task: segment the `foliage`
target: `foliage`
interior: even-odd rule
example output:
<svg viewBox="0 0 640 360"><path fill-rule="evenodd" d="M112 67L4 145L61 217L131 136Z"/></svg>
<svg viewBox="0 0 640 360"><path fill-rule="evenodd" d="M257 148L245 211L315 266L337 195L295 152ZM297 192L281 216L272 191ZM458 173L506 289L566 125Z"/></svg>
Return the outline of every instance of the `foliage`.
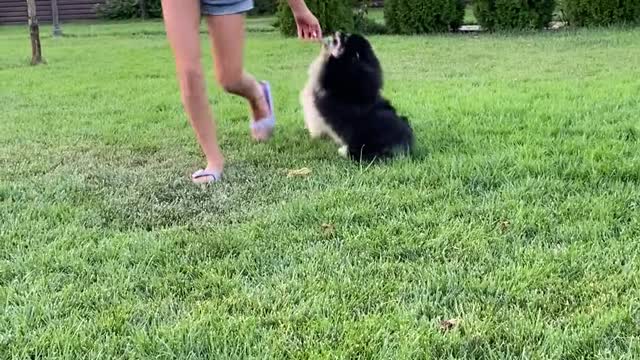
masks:
<svg viewBox="0 0 640 360"><path fill-rule="evenodd" d="M384 9L385 21L388 29L391 33L400 34L413 34L454 31L458 29L462 24L464 16L464 0L386 0Z"/></svg>
<svg viewBox="0 0 640 360"><path fill-rule="evenodd" d="M571 25L578 26L603 26L615 24L640 24L640 0L560 0L559 6L565 18Z"/></svg>
<svg viewBox="0 0 640 360"><path fill-rule="evenodd" d="M547 26L552 19L555 8L555 0L473 0L473 6L474 14L479 23L484 29L491 30L532 29L541 29Z"/></svg>

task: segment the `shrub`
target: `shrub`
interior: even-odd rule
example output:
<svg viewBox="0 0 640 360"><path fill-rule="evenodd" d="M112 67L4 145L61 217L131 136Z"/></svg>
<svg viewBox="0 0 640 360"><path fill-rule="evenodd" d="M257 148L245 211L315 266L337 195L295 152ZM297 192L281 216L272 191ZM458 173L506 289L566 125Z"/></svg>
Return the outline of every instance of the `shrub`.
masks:
<svg viewBox="0 0 640 360"><path fill-rule="evenodd" d="M617 24L640 24L640 1L636 0L561 0L559 6L565 18L571 25L578 26L603 26Z"/></svg>
<svg viewBox="0 0 640 360"><path fill-rule="evenodd" d="M415 34L437 32L455 31L461 26L464 16L464 0L386 0L384 8L384 15L387 28L391 33L400 34Z"/></svg>
<svg viewBox="0 0 640 360"><path fill-rule="evenodd" d="M555 8L555 0L473 0L473 7L474 14L479 24L486 30L534 29L541 29L547 26L552 19Z"/></svg>
<svg viewBox="0 0 640 360"><path fill-rule="evenodd" d="M330 33L336 31L342 31L349 32L354 30L354 17L352 8L353 0L306 0L307 5L318 19L325 33ZM280 30L284 35L291 36L296 34L297 30L293 15L288 5L286 0L280 0L278 12L278 22Z"/></svg>
<svg viewBox="0 0 640 360"><path fill-rule="evenodd" d="M142 17L139 0L106 0L104 3L97 5L96 9L98 16L109 19L128 19ZM161 0L144 0L145 2L148 17L153 18L158 18L162 17Z"/></svg>

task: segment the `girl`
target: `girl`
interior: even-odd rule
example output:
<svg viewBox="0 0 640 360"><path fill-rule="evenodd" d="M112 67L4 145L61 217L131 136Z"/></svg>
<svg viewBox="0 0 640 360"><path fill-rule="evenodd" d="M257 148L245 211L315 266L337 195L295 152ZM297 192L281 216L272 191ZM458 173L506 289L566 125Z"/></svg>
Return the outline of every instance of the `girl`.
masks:
<svg viewBox="0 0 640 360"><path fill-rule="evenodd" d="M215 182L221 179L224 163L224 159L217 141L216 128L208 101L201 60L199 32L200 16L205 15L214 55L216 76L219 83L226 92L244 97L248 101L252 115L250 126L251 134L256 141L267 141L272 134L275 123L271 90L268 82L259 82L243 69L244 27L244 14L253 8L253 0L162 0L162 5L165 28L175 59L182 100L185 109L207 161L206 167L192 174L192 181L199 183ZM317 19L310 11L303 0L287 0L296 21L299 37L308 40L322 39L321 28Z"/></svg>

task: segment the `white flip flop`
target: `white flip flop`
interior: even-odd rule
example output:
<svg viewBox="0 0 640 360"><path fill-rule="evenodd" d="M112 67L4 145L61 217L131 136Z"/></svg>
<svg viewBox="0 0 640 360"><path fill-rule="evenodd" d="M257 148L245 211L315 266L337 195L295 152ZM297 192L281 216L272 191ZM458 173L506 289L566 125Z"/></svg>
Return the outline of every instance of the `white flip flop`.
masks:
<svg viewBox="0 0 640 360"><path fill-rule="evenodd" d="M222 173L218 171L213 171L204 169L200 169L192 174L192 181L195 183L206 184L210 183L219 182L222 178ZM210 178L207 180L204 178Z"/></svg>
<svg viewBox="0 0 640 360"><path fill-rule="evenodd" d="M264 80L259 83L262 89L270 111L270 115L261 119L250 121L250 129L252 130L252 134L255 139L259 141L265 141L269 139L272 135L276 123L273 100L270 84ZM257 138L255 132L268 132L267 136L263 138Z"/></svg>

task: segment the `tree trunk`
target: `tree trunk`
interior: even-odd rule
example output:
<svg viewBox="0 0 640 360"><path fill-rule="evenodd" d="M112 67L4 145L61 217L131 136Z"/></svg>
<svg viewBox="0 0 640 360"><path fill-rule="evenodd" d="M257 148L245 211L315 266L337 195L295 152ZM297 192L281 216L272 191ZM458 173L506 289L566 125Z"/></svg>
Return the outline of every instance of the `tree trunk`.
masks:
<svg viewBox="0 0 640 360"><path fill-rule="evenodd" d="M59 14L57 0L51 0L52 12L53 35L55 37L63 36L62 35L62 30L60 26L59 19Z"/></svg>
<svg viewBox="0 0 640 360"><path fill-rule="evenodd" d="M39 32L39 26L36 13L36 5L35 0L27 0L28 10L28 20L30 32L31 41L32 49L32 57L31 64L34 65L40 64L43 62L42 57L41 46Z"/></svg>
<svg viewBox="0 0 640 360"><path fill-rule="evenodd" d="M147 9L146 4L146 0L139 0L139 5L142 19L147 19L148 17Z"/></svg>

